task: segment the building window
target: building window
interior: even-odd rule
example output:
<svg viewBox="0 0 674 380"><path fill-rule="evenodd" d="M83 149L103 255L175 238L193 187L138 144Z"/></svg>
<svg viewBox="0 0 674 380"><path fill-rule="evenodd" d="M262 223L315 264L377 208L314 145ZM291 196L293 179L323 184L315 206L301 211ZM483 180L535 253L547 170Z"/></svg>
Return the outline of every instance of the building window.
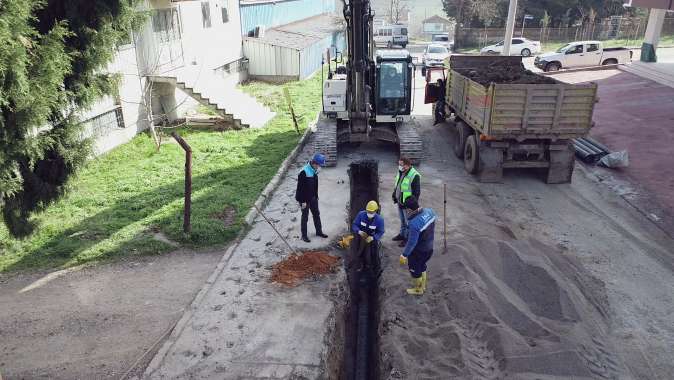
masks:
<svg viewBox="0 0 674 380"><path fill-rule="evenodd" d="M152 22L153 30L159 41L166 42L181 39L181 29L179 13L176 8L167 8L165 9L159 9L155 11L152 17Z"/></svg>
<svg viewBox="0 0 674 380"><path fill-rule="evenodd" d="M228 8L227 0L221 0L221 10L222 20L223 24L228 22L229 21Z"/></svg>
<svg viewBox="0 0 674 380"><path fill-rule="evenodd" d="M210 6L210 2L201 2L202 16L202 22L203 28L210 28L211 26Z"/></svg>
<svg viewBox="0 0 674 380"><path fill-rule="evenodd" d="M82 123L83 125L82 131L83 133L83 137L98 137L106 135L112 130L117 129L125 128L122 110L121 106L87 120Z"/></svg>

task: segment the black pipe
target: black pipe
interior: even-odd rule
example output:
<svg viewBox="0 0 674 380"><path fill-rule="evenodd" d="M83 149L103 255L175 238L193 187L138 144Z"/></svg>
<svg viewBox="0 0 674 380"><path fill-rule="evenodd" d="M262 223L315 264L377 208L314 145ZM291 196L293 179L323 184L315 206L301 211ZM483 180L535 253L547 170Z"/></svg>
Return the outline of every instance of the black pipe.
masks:
<svg viewBox="0 0 674 380"><path fill-rule="evenodd" d="M611 151L608 147L601 143L590 137L584 138L585 141L590 144L596 147L607 154L611 152Z"/></svg>
<svg viewBox="0 0 674 380"><path fill-rule="evenodd" d="M580 145L593 154L599 154L603 151L594 146L590 144L581 138L582 139L576 139L575 143Z"/></svg>

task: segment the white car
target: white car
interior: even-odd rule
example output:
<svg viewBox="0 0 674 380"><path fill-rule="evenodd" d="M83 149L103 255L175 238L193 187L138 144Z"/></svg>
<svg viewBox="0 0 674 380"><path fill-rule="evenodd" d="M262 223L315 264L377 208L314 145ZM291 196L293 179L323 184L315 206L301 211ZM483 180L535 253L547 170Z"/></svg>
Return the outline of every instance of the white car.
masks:
<svg viewBox="0 0 674 380"><path fill-rule="evenodd" d="M422 75L425 75L426 68L431 67L442 67L450 55L450 53L446 45L442 44L437 44L433 43L428 45L425 50L422 57Z"/></svg>
<svg viewBox="0 0 674 380"><path fill-rule="evenodd" d="M521 38L513 38L511 44L510 55L520 55L526 57L537 54L541 52L541 45L539 41L535 41L520 37ZM487 46L481 49L481 54L501 54L503 51L504 40L496 44Z"/></svg>
<svg viewBox="0 0 674 380"><path fill-rule="evenodd" d="M569 68L617 64L625 64L631 62L632 56L632 51L623 47L611 48L605 48L600 41L577 41L568 44L562 47L555 52L542 54L535 59L534 65L546 72Z"/></svg>

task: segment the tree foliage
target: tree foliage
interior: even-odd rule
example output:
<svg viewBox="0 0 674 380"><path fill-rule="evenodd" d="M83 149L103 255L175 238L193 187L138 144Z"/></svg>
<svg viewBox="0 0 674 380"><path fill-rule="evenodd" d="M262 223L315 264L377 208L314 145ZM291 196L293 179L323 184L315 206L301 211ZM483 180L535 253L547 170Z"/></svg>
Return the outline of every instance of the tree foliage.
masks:
<svg viewBox="0 0 674 380"><path fill-rule="evenodd" d="M90 142L82 138L79 121L75 116L76 110L89 108L98 98L115 90L116 77L104 71L114 57L116 44L129 36L132 29L139 24L144 15L136 11L136 0L6 0L0 3L0 201L4 221L12 235L19 237L29 235L35 227L31 221L32 213L41 210L64 193L68 180L86 160L90 153Z"/></svg>
<svg viewBox="0 0 674 380"><path fill-rule="evenodd" d="M517 17L520 21L525 13L533 15L535 19L540 20L547 14L549 18L548 26L565 27L578 23L586 23L616 15L622 15L626 12L631 13L635 10L623 8L624 0L519 0ZM504 26L506 21L509 0L443 0L443 5L447 16L456 20L465 27ZM486 11L491 16L486 18L479 15Z"/></svg>

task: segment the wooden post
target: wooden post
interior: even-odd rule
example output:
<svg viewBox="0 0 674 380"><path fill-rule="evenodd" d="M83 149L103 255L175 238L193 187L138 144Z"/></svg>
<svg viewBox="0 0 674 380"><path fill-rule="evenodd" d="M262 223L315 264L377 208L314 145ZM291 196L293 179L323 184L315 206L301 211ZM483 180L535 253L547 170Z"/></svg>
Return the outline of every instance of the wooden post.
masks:
<svg viewBox="0 0 674 380"><path fill-rule="evenodd" d="M183 231L188 234L191 232L191 203L192 181L192 150L188 143L180 136L176 132L172 132L172 136L185 151L185 191L184 210Z"/></svg>
<svg viewBox="0 0 674 380"><path fill-rule="evenodd" d="M287 87L284 87L283 91L291 114L294 125L295 128L298 135L300 134L298 122L296 117L292 103L292 100L289 91Z"/></svg>
<svg viewBox="0 0 674 380"><path fill-rule="evenodd" d="M443 236L444 248L443 253L447 253L447 219L446 221L447 215L447 204L446 187L447 187L446 183L444 184L443 185Z"/></svg>

